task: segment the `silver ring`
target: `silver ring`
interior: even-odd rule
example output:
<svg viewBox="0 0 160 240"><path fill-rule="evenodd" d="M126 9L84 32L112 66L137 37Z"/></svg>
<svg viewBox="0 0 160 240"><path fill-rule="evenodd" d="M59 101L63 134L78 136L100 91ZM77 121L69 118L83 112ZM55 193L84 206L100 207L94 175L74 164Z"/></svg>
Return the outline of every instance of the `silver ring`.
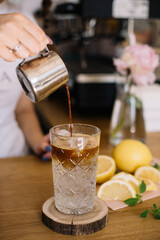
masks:
<svg viewBox="0 0 160 240"><path fill-rule="evenodd" d="M21 44L17 44L15 48L11 49L10 50L11 53L15 53L21 50Z"/></svg>

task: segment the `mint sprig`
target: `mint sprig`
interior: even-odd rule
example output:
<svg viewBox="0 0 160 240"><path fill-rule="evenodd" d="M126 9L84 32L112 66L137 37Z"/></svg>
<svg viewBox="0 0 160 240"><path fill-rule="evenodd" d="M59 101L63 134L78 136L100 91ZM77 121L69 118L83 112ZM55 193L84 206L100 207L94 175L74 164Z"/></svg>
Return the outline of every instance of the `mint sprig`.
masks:
<svg viewBox="0 0 160 240"><path fill-rule="evenodd" d="M124 201L127 205L131 206L135 206L138 202L142 202L142 193L144 193L146 189L146 185L142 179L142 181L139 187L139 191L140 193L135 195L137 196L134 198L129 198Z"/></svg>
<svg viewBox="0 0 160 240"><path fill-rule="evenodd" d="M160 219L160 206L158 209L156 204L153 204L153 210L150 209L146 210L140 214L141 219L142 218L146 218L149 212L157 219Z"/></svg>
<svg viewBox="0 0 160 240"><path fill-rule="evenodd" d="M154 164L154 166L153 167L160 171L160 166L158 164Z"/></svg>

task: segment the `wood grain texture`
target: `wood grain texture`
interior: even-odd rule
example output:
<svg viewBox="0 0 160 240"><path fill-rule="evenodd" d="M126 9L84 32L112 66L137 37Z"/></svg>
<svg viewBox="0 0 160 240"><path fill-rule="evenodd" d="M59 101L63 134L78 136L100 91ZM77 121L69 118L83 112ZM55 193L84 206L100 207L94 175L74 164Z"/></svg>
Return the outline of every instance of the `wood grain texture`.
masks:
<svg viewBox="0 0 160 240"><path fill-rule="evenodd" d="M85 214L77 215L70 215L64 214L60 212L55 208L54 201L54 197L52 197L45 201L45 202L42 207L42 220L45 225L56 232L69 235L87 235L98 231L102 229L106 226L108 214L108 208L104 201L96 197L95 200L95 205L92 211L89 212Z"/></svg>
<svg viewBox="0 0 160 240"><path fill-rule="evenodd" d="M97 240L112 240L143 239L160 240L159 222L150 215L145 219L140 218L139 216L141 212L148 208L152 208L153 202L160 206L160 197L146 201L141 204L138 204L134 207L129 207L115 211L109 209L107 226L98 232L84 236L72 236L60 234L53 231L43 224L41 218L41 210L44 202L53 195L51 162L43 162L38 158L34 156L30 156L26 157L1 159L0 175L1 179L0 184L0 240L45 240L43 239L51 240L55 239L58 240L77 240L81 239L86 240L92 239Z"/></svg>
<svg viewBox="0 0 160 240"><path fill-rule="evenodd" d="M114 211L109 209L107 226L98 232L84 236L72 236L60 234L53 231L43 224L41 218L41 211L43 203L49 198L53 196L52 170L51 166L51 162L42 162L40 158L34 156L0 159L0 240L54 240L110 240L139 240L143 239L150 240L160 240L160 233L159 229L160 221L155 219L151 214L145 220L139 217L140 213L148 208L152 208L153 203L156 203L159 208L160 206L160 197L159 197L140 203L133 207L129 207ZM100 128L102 132L100 148L100 153L105 154L111 154L112 148L108 143L108 131L109 121L107 117L92 117L78 116L78 114L73 111L73 122L79 122L93 124ZM68 107L64 108L63 106L53 99L52 103L45 101L41 103L40 110L42 114L48 121L52 125L68 122ZM147 136L147 144L150 148L154 156L160 159L160 133L149 133Z"/></svg>

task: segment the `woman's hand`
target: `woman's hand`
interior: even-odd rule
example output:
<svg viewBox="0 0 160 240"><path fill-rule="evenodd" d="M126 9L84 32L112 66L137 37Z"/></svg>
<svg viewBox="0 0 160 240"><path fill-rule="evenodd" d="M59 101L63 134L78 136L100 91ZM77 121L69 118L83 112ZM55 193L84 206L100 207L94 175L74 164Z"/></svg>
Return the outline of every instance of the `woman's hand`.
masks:
<svg viewBox="0 0 160 240"><path fill-rule="evenodd" d="M50 141L49 134L48 134L46 135L45 135L42 137L34 150L36 153L37 154L42 156L42 160L45 160L43 161L51 159L51 150Z"/></svg>
<svg viewBox="0 0 160 240"><path fill-rule="evenodd" d="M0 57L6 61L14 61L18 58L25 58L29 56L33 56L37 54L46 47L47 44L52 44L51 40L47 37L42 29L36 24L20 13L16 12L17 13L4 14L0 14Z"/></svg>

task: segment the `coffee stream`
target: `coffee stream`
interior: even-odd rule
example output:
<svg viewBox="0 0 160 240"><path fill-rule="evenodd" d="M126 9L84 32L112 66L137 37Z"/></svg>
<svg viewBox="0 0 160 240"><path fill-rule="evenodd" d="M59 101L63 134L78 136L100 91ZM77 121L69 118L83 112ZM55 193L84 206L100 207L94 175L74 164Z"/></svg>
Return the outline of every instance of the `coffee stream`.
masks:
<svg viewBox="0 0 160 240"><path fill-rule="evenodd" d="M68 84L65 84L66 89L67 93L68 103L69 110L69 114L70 128L70 135L72 138L72 119L71 106L71 102L69 89Z"/></svg>

